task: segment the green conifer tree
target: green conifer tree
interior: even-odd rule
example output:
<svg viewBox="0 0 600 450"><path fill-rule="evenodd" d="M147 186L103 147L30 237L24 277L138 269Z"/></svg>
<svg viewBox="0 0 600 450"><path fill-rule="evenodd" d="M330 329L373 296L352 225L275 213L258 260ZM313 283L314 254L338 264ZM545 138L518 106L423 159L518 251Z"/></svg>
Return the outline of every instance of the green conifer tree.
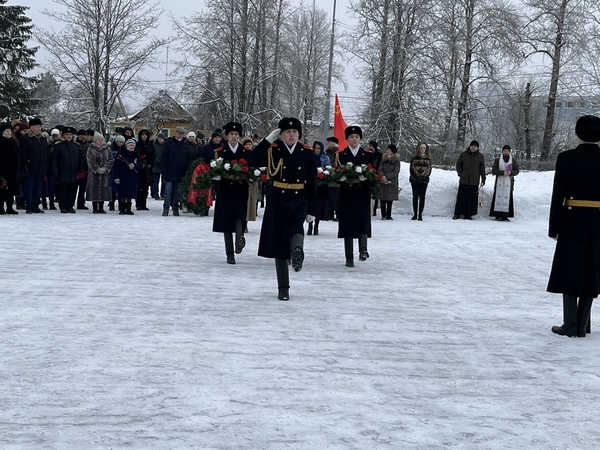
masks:
<svg viewBox="0 0 600 450"><path fill-rule="evenodd" d="M35 105L32 99L32 89L36 83L35 77L29 77L25 74L36 66L34 57L38 48L28 48L26 44L31 37L33 25L30 18L24 14L28 7L14 5L6 6L7 0L0 0L0 119L9 119L32 114Z"/></svg>

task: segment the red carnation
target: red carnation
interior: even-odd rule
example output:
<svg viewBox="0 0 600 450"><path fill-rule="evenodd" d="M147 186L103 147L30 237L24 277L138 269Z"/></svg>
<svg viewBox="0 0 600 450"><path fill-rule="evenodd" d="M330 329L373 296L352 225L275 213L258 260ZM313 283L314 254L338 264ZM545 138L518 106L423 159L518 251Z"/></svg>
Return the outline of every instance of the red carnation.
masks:
<svg viewBox="0 0 600 450"><path fill-rule="evenodd" d="M234 164L232 165L238 164L238 161L237 160L233 160L232 159L231 164Z"/></svg>
<svg viewBox="0 0 600 450"><path fill-rule="evenodd" d="M369 169L373 169L373 168L372 164L368 164L367 166Z"/></svg>
<svg viewBox="0 0 600 450"><path fill-rule="evenodd" d="M262 174L261 176L261 180L264 182L266 182L268 180L268 176L266 174Z"/></svg>
<svg viewBox="0 0 600 450"><path fill-rule="evenodd" d="M246 160L242 158L242 159L239 160L239 164L242 165L246 165L247 163L247 161Z"/></svg>
<svg viewBox="0 0 600 450"><path fill-rule="evenodd" d="M318 173L317 176L319 179L323 179L324 178L324 174L321 172L322 173Z"/></svg>
<svg viewBox="0 0 600 450"><path fill-rule="evenodd" d="M383 177L380 175L379 174L377 178L379 182L380 181L381 181Z"/></svg>
<svg viewBox="0 0 600 450"><path fill-rule="evenodd" d="M241 171L244 173L248 172L249 169L248 166L242 166Z"/></svg>

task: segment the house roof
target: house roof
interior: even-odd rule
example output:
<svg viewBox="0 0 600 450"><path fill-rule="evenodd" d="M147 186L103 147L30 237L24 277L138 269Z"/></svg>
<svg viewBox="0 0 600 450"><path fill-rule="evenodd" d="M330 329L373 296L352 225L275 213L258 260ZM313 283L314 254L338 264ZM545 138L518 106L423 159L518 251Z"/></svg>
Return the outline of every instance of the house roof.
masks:
<svg viewBox="0 0 600 450"><path fill-rule="evenodd" d="M157 96L153 97L147 105L137 112L128 118L123 117L113 120L112 123L130 122L137 121L147 121L152 122L156 121L182 123L187 123L194 122L196 119L193 114L163 90L161 90Z"/></svg>

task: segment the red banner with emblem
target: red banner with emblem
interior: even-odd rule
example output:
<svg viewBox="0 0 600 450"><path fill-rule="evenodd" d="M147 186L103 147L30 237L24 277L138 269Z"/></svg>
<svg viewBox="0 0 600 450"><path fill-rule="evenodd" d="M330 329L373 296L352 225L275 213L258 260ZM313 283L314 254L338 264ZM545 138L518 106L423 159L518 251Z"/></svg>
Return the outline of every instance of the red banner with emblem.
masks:
<svg viewBox="0 0 600 450"><path fill-rule="evenodd" d="M338 96L339 95L335 94L334 124L334 130L333 134L339 141L339 146L342 150L346 148L348 144L345 138L345 130L347 126L342 114Z"/></svg>

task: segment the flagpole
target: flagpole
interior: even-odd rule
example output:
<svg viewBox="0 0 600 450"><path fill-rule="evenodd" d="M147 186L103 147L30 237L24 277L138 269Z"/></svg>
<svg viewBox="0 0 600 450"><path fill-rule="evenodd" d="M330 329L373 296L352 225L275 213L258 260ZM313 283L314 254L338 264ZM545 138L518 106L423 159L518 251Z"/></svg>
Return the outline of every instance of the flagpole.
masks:
<svg viewBox="0 0 600 450"><path fill-rule="evenodd" d="M325 103L324 114L322 130L324 140L328 137L329 129L329 122L330 110L331 96L332 70L334 50L335 24L336 10L336 6L337 0L334 0L333 5L333 15L331 33L330 47L329 62L327 83L327 87L325 97Z"/></svg>

